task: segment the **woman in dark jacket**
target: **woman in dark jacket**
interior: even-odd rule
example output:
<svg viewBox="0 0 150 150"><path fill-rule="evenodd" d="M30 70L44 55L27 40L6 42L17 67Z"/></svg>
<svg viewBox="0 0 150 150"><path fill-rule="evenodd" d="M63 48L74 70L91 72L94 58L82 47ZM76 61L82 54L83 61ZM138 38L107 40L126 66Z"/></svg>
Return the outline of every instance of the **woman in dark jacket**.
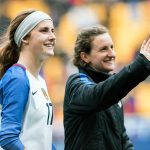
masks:
<svg viewBox="0 0 150 150"><path fill-rule="evenodd" d="M65 139L65 150L135 150L127 134L124 125L124 120L122 104L120 100L130 91L147 77L150 73L150 40L144 42L141 48L140 53L137 57L133 62L133 63L123 68L119 73L113 75L109 73L114 70L115 66L115 54L114 45L112 40L106 28L102 26L97 27L92 27L84 29L79 33L76 41L75 46L74 65L78 67L79 73L74 74L70 76L67 82L66 86L64 104L64 117Z"/></svg>

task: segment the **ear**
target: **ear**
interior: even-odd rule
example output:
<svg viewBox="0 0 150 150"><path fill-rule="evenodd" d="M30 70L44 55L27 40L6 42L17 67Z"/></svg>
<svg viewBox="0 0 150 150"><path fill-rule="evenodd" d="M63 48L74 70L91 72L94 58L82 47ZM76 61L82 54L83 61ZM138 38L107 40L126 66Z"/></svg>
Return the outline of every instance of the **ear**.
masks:
<svg viewBox="0 0 150 150"><path fill-rule="evenodd" d="M90 62L90 58L88 54L84 52L81 52L80 55L81 58L84 62L89 63Z"/></svg>
<svg viewBox="0 0 150 150"><path fill-rule="evenodd" d="M22 39L22 43L27 44L29 43L28 38L29 40L28 36L26 36Z"/></svg>

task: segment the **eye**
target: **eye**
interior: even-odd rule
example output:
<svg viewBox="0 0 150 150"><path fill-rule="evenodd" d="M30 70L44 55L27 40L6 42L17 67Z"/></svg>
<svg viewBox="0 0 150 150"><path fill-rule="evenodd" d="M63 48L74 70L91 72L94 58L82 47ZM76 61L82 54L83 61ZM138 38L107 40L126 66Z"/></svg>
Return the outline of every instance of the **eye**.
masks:
<svg viewBox="0 0 150 150"><path fill-rule="evenodd" d="M108 50L108 47L104 46L106 47L102 47L100 50L100 51L104 51Z"/></svg>
<svg viewBox="0 0 150 150"><path fill-rule="evenodd" d="M114 47L115 46L111 45L111 49L114 49Z"/></svg>
<svg viewBox="0 0 150 150"><path fill-rule="evenodd" d="M48 32L48 28L43 28L39 30L41 31L39 32Z"/></svg>
<svg viewBox="0 0 150 150"><path fill-rule="evenodd" d="M51 32L54 33L55 33L54 29L51 29Z"/></svg>

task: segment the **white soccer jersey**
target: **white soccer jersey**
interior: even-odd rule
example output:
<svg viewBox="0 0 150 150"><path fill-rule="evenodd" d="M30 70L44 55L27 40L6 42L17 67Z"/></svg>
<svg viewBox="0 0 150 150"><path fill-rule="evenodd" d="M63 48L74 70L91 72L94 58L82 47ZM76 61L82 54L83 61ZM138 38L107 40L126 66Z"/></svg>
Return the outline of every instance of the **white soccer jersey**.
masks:
<svg viewBox="0 0 150 150"><path fill-rule="evenodd" d="M48 95L48 91L47 90L45 81L39 75L37 79L25 68L18 64L16 64L9 69L7 71L3 77L0 82L0 104L2 104L2 122L0 130L0 144L4 149L11 150L24 150L24 146L26 150L52 150L52 127L53 113L51 101Z"/></svg>
<svg viewBox="0 0 150 150"><path fill-rule="evenodd" d="M51 101L48 95L46 85L44 80L39 76L37 80L32 74L31 74L26 70L27 75L29 80L30 88L30 92L25 114L24 118L22 131L20 135L20 138L23 144L27 150L34 150L32 149L39 150L51 150L52 148L52 126L53 114Z"/></svg>

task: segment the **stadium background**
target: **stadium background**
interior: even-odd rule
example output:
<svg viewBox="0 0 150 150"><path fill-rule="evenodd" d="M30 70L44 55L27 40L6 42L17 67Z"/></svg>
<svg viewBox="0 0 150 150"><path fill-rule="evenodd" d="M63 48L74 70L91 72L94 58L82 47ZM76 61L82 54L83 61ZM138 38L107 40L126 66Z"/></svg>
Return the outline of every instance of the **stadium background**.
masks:
<svg viewBox="0 0 150 150"><path fill-rule="evenodd" d="M56 146L58 150L63 150L64 145L63 142L64 138L63 119L63 101L65 85L67 79L70 74L77 71L75 67L71 64L73 53L73 48L77 32L83 27L93 25L100 23L107 26L114 41L117 55L117 64L115 72L119 71L123 66L131 62L137 54L144 39L150 36L150 0L0 0L0 35L2 35L7 27L11 19L15 17L17 13L24 9L31 8L41 10L49 14L53 18L55 27L55 31L57 38L57 43L55 49L55 56L47 61L41 71L41 73L45 79L48 87L49 94L52 100L54 107L54 116L53 137L53 141ZM140 84L133 90L124 98L125 123L127 131L133 142L135 146L135 150L150 150L150 78L147 78L144 82Z"/></svg>

